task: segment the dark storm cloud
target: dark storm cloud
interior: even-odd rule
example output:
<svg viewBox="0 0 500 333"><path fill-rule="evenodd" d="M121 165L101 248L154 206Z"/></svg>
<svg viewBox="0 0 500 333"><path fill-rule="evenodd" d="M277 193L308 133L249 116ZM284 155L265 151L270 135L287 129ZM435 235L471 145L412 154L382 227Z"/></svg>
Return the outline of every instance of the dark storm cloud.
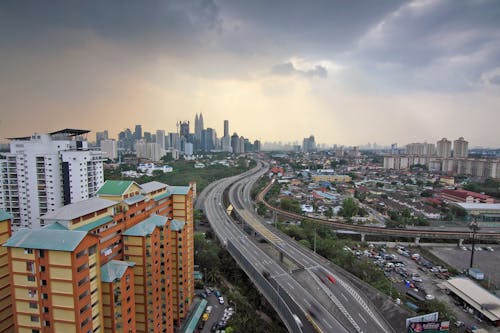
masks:
<svg viewBox="0 0 500 333"><path fill-rule="evenodd" d="M327 69L320 65L316 65L313 69L303 70L297 68L290 62L286 62L279 64L275 65L271 70L273 74L285 76L297 75L305 77L315 77L326 78L328 74Z"/></svg>

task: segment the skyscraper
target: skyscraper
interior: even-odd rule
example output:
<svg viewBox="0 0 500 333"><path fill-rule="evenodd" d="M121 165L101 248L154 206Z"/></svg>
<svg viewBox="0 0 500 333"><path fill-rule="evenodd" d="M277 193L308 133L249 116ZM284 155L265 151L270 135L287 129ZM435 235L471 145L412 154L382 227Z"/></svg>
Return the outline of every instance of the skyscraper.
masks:
<svg viewBox="0 0 500 333"><path fill-rule="evenodd" d="M98 189L103 183L103 164L101 152L87 149L87 143L82 136L90 132L86 130L66 129L46 134L35 134L30 137L11 138L10 147L10 153L3 154L6 158L0 160L0 181L5 185L0 188L0 206L13 216L12 230L16 231L19 227L36 228L43 226L39 219L40 215L53 211L66 204L73 203L93 197Z"/></svg>
<svg viewBox="0 0 500 333"><path fill-rule="evenodd" d="M468 142L462 137L460 137L460 138L454 141L453 144L453 157L458 158L464 158L468 157Z"/></svg>
<svg viewBox="0 0 500 333"><path fill-rule="evenodd" d="M183 122L179 122L180 133L179 131L180 138L181 137L183 137L187 140L189 140L190 136L190 131L189 127L190 125L189 121L185 121Z"/></svg>
<svg viewBox="0 0 500 333"><path fill-rule="evenodd" d="M451 141L450 141L445 138L444 138L440 140L439 140L436 145L436 152L437 156L443 158L447 158L451 157Z"/></svg>
<svg viewBox="0 0 500 333"><path fill-rule="evenodd" d="M224 120L224 136L229 136L229 122L228 120Z"/></svg>
<svg viewBox="0 0 500 333"><path fill-rule="evenodd" d="M142 139L142 126L140 125L135 125L135 129L133 137L134 140L138 140Z"/></svg>
<svg viewBox="0 0 500 333"><path fill-rule="evenodd" d="M160 148L164 150L166 149L165 140L165 130L157 130L156 133L156 142L160 147Z"/></svg>

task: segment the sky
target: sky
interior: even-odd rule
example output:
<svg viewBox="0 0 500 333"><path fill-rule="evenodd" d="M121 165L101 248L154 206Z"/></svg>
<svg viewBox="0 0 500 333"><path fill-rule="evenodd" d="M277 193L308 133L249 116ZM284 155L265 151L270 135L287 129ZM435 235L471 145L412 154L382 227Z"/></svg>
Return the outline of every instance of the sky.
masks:
<svg viewBox="0 0 500 333"><path fill-rule="evenodd" d="M5 0L0 3L0 138L6 138L48 132L64 128L83 128L94 132L108 129L113 137L122 130L142 123L143 131L175 131L177 121L190 120L194 130L194 114L203 112L205 127L215 128L220 137L223 132L223 119L229 119L230 132L263 141L300 141L312 133L320 143L349 145L424 142L435 142L443 137L453 140L463 136L473 146L500 147L500 2L496 0L342 1L246 1L202 0L162 1L117 0L97 1L43 1Z"/></svg>

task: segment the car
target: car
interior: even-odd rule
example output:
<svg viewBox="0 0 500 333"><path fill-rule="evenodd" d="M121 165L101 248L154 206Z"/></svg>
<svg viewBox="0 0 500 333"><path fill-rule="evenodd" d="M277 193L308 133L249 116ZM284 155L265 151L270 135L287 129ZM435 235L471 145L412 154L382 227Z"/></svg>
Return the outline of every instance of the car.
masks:
<svg viewBox="0 0 500 333"><path fill-rule="evenodd" d="M331 281L329 282L336 283L336 279L330 274L327 274L328 281L329 280Z"/></svg>
<svg viewBox="0 0 500 333"><path fill-rule="evenodd" d="M202 321L207 321L209 317L209 314L205 312L206 313L203 313L202 317Z"/></svg>
<svg viewBox="0 0 500 333"><path fill-rule="evenodd" d="M486 249L487 251L494 252L495 251L491 246L487 246Z"/></svg>
<svg viewBox="0 0 500 333"><path fill-rule="evenodd" d="M435 298L435 296L431 294L427 294L425 297L426 300L434 300Z"/></svg>
<svg viewBox="0 0 500 333"><path fill-rule="evenodd" d="M216 332L218 325L217 327L217 323L213 323L213 325L211 327L210 332Z"/></svg>
<svg viewBox="0 0 500 333"><path fill-rule="evenodd" d="M214 295L218 298L222 296L221 295L220 291L216 290L213 291Z"/></svg>
<svg viewBox="0 0 500 333"><path fill-rule="evenodd" d="M200 295L201 297L205 299L206 297L207 299L207 294L204 292L203 291Z"/></svg>
<svg viewBox="0 0 500 333"><path fill-rule="evenodd" d="M460 248L465 251L469 250L464 246L461 246Z"/></svg>
<svg viewBox="0 0 500 333"><path fill-rule="evenodd" d="M202 330L204 328L205 322L206 321L200 321L197 328L199 329L197 330Z"/></svg>
<svg viewBox="0 0 500 333"><path fill-rule="evenodd" d="M207 295L208 296L212 295L211 294L211 290L210 292L209 288L205 288L205 292Z"/></svg>
<svg viewBox="0 0 500 333"><path fill-rule="evenodd" d="M224 300L222 296L220 297L218 297L219 304L224 304Z"/></svg>
<svg viewBox="0 0 500 333"><path fill-rule="evenodd" d="M226 322L222 320L220 322L219 320L218 327L220 329L224 329L226 326Z"/></svg>
<svg viewBox="0 0 500 333"><path fill-rule="evenodd" d="M212 312L213 308L214 307L210 305L206 307L205 312L209 314Z"/></svg>

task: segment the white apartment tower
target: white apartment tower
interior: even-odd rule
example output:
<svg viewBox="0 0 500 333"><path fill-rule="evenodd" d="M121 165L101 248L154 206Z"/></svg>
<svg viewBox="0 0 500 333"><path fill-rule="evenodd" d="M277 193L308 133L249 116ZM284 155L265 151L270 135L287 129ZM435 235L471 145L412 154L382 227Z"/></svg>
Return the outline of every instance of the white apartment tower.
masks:
<svg viewBox="0 0 500 333"><path fill-rule="evenodd" d="M2 154L5 159L0 159L0 206L14 217L12 227L14 232L21 227L35 229L43 226L39 218L40 216L66 205L93 197L104 181L101 151L88 150L87 141L82 139L82 135L86 134L90 131L71 129L66 129L48 134L35 134L30 137L10 138L10 153Z"/></svg>
<svg viewBox="0 0 500 333"><path fill-rule="evenodd" d="M451 157L451 141L450 141L445 138L444 138L437 142L436 147L436 152L437 156L443 158L447 158Z"/></svg>
<svg viewBox="0 0 500 333"><path fill-rule="evenodd" d="M467 158L468 156L468 142L462 137L460 137L460 138L454 141L453 144L453 156L456 158Z"/></svg>
<svg viewBox="0 0 500 333"><path fill-rule="evenodd" d="M101 145L102 157L106 159L115 160L118 158L118 145L117 141L113 139L108 139L110 140L103 140L101 141Z"/></svg>

